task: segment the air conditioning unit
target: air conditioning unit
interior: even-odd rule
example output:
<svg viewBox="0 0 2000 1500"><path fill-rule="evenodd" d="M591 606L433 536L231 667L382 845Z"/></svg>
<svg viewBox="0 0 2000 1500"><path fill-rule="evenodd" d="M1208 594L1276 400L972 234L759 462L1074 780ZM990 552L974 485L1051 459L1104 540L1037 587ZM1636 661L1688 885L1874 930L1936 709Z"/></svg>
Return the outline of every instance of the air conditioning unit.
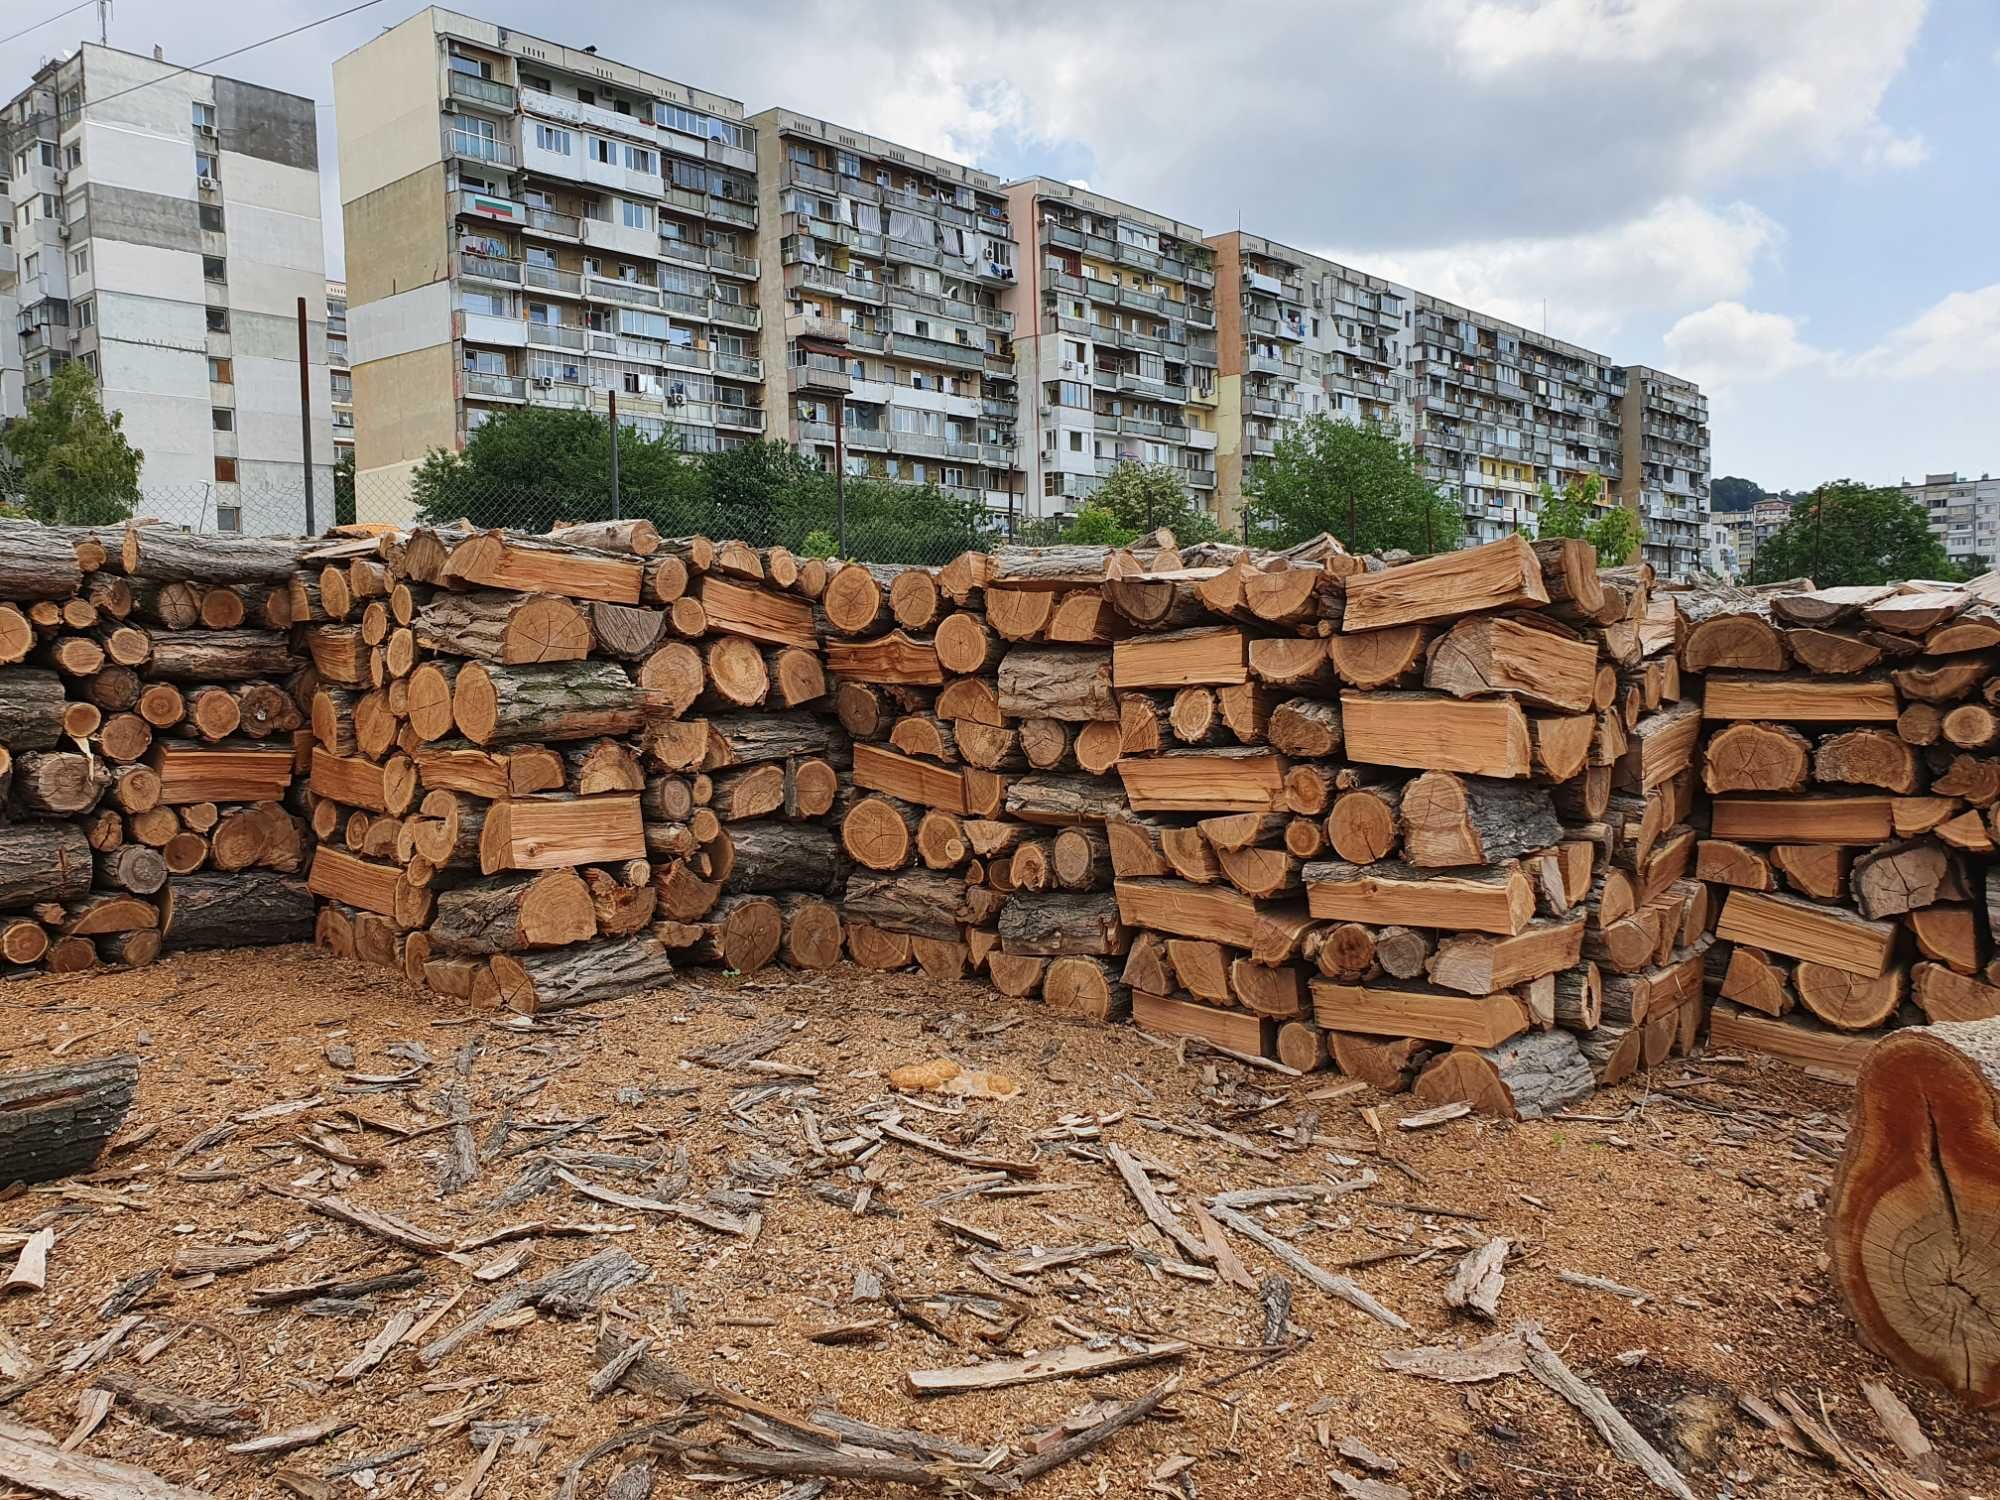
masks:
<svg viewBox="0 0 2000 1500"><path fill-rule="evenodd" d="M59 190L65 187L68 181L68 171L57 171L54 176L54 185Z"/></svg>
<svg viewBox="0 0 2000 1500"><path fill-rule="evenodd" d="M1061 362L1061 369L1066 372L1075 370L1074 361L1066 359Z"/></svg>
<svg viewBox="0 0 2000 1500"><path fill-rule="evenodd" d="M57 232L57 236L59 240L69 240L71 232L67 223L58 225Z"/></svg>
<svg viewBox="0 0 2000 1500"><path fill-rule="evenodd" d="M536 389L547 390L552 389L554 382L553 377L534 377L533 384Z"/></svg>
<svg viewBox="0 0 2000 1500"><path fill-rule="evenodd" d="M196 133L204 138L215 139L218 132L214 125L203 123L196 126Z"/></svg>
<svg viewBox="0 0 2000 1500"><path fill-rule="evenodd" d="M199 188L204 191L218 191L220 185L217 179L209 176L201 176L198 181Z"/></svg>

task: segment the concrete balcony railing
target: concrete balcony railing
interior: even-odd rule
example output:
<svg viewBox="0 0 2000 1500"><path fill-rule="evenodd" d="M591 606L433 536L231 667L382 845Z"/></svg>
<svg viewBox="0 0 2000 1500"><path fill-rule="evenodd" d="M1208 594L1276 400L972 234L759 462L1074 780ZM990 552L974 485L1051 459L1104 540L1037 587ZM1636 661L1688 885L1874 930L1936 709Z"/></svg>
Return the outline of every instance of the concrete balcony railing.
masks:
<svg viewBox="0 0 2000 1500"><path fill-rule="evenodd" d="M528 324L528 344L584 351L588 346L587 329L553 323L540 323L530 320Z"/></svg>
<svg viewBox="0 0 2000 1500"><path fill-rule="evenodd" d="M761 311L755 304L734 303L711 298L708 304L708 315L714 322L753 330L761 327Z"/></svg>
<svg viewBox="0 0 2000 1500"><path fill-rule="evenodd" d="M579 239L582 233L581 220L577 215L535 207L528 207L523 228L531 232L567 239Z"/></svg>
<svg viewBox="0 0 2000 1500"><path fill-rule="evenodd" d="M833 356L808 352L802 355L795 355L789 370L791 388L796 391L817 391L843 393L852 391L852 376L844 363Z"/></svg>
<svg viewBox="0 0 2000 1500"><path fill-rule="evenodd" d="M582 291L582 278L580 273L530 263L522 266L522 282L526 287L579 297Z"/></svg>
<svg viewBox="0 0 2000 1500"><path fill-rule="evenodd" d="M593 276L584 281L584 292L586 297L658 309L661 305L661 293L656 289L612 278Z"/></svg>
<svg viewBox="0 0 2000 1500"><path fill-rule="evenodd" d="M714 368L717 374L754 381L763 379L763 363L761 358L718 351L714 357Z"/></svg>
<svg viewBox="0 0 2000 1500"><path fill-rule="evenodd" d="M463 374L464 393L470 397L519 401L525 399L525 382L523 376L501 375L467 369Z"/></svg>
<svg viewBox="0 0 2000 1500"><path fill-rule="evenodd" d="M761 408L724 403L717 403L715 410L716 425L762 433L765 426L765 411Z"/></svg>
<svg viewBox="0 0 2000 1500"><path fill-rule="evenodd" d="M527 397L530 404L569 409L581 409L590 405L590 389L582 384L543 377L529 381Z"/></svg>
<svg viewBox="0 0 2000 1500"><path fill-rule="evenodd" d="M515 149L509 142L471 130L447 126L443 133L444 148L449 154L456 158L512 168L516 160Z"/></svg>
<svg viewBox="0 0 2000 1500"><path fill-rule="evenodd" d="M1192 489L1206 491L1215 488L1216 480L1215 472L1205 469L1185 468L1181 470L1182 480Z"/></svg>
<svg viewBox="0 0 2000 1500"><path fill-rule="evenodd" d="M898 331L889 336L889 353L975 369L985 363L986 355L982 349Z"/></svg>
<svg viewBox="0 0 2000 1500"><path fill-rule="evenodd" d="M522 281L522 264L517 261L463 250L460 255L460 276L468 278L517 285Z"/></svg>
<svg viewBox="0 0 2000 1500"><path fill-rule="evenodd" d="M448 72L449 91L452 96L496 110L511 113L516 108L516 91L511 85L455 71Z"/></svg>

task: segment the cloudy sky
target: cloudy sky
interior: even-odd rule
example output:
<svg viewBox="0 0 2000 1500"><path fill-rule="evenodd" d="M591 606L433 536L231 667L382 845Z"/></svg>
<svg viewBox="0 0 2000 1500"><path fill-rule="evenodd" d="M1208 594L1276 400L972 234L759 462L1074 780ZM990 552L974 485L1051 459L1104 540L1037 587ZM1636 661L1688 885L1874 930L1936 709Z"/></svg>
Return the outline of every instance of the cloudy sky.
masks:
<svg viewBox="0 0 2000 1500"><path fill-rule="evenodd" d="M1711 391L1715 471L1796 488L1842 474L1887 481L1940 469L2000 471L2000 10L1993 0L1352 0L1219 7L1211 0L1106 0L1092 7L1046 0L832 0L639 7L626 0L483 0L468 11L743 99L752 111L780 103L1012 176L1042 171L1215 230L1240 225L1638 362L1694 376ZM196 62L342 8L342 0L116 0L112 44ZM330 61L415 9L410 0L380 3L216 68L319 98L333 265L339 264ZM10 42L0 54L10 94L40 57L69 49L95 22L88 9Z"/></svg>

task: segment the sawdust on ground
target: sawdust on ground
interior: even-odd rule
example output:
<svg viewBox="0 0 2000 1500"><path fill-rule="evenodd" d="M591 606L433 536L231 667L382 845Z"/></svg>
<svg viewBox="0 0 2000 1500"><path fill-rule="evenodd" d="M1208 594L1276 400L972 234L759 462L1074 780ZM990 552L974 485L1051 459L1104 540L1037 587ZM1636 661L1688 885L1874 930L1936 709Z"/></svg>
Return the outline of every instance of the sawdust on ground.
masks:
<svg viewBox="0 0 2000 1500"><path fill-rule="evenodd" d="M1513 1241L1497 1328L1528 1319L1707 1495L1817 1496L1856 1492L1831 1466L1790 1454L1737 1405L1788 1388L1856 1445L1901 1464L1861 1395L1862 1380L1886 1381L1930 1435L1948 1493L2000 1493L1994 1428L1898 1376L1855 1341L1825 1275L1821 1205L1840 1146L1847 1092L1760 1061L1697 1059L1584 1103L1572 1119L1510 1126L1463 1118L1418 1131L1397 1125L1421 1106L1364 1090L1322 1099L1337 1075L1289 1078L1003 1001L981 986L856 971L740 978L696 970L672 989L540 1024L450 1009L382 971L293 949L174 956L152 968L0 985L0 1070L129 1050L144 1062L123 1148L86 1179L29 1189L0 1206L0 1228L57 1227L46 1290L0 1301L0 1327L35 1362L54 1362L113 1327L99 1312L114 1287L195 1245L296 1242L282 1258L242 1274L157 1282L134 1329L92 1370L48 1378L0 1409L0 1417L66 1435L95 1373L114 1369L195 1394L254 1403L263 1432L336 1416L354 1425L323 1443L270 1461L227 1455L223 1441L164 1433L118 1407L80 1446L221 1496L456 1494L496 1423L522 1421L477 1488L487 1498L554 1495L565 1467L596 1440L672 1413L675 1403L620 1391L591 1401L597 1323L547 1316L473 1339L431 1368L406 1344L352 1385L329 1380L396 1312L458 1300L432 1338L513 1285L608 1246L629 1250L651 1274L599 1310L686 1375L801 1414L820 1406L985 1447L1048 1433L1100 1399L1131 1399L1178 1367L1184 1386L1162 1414L1028 1485L1036 1496L1330 1494L1329 1469L1367 1473L1332 1446L1356 1438L1398 1465L1379 1477L1418 1496L1608 1496L1648 1492L1566 1404L1527 1377L1451 1387L1384 1370L1384 1351L1478 1339L1495 1330L1446 1309L1441 1291L1465 1250L1497 1235ZM1374 1187L1261 1217L1305 1255L1354 1279L1414 1326L1400 1333L1293 1277L1292 1353L1267 1357L1258 1293L1162 1268L1181 1254L1146 1223L1103 1155L1112 1142L1170 1170L1180 1210L1221 1191L1376 1177ZM523 1220L629 1226L629 1233L529 1238L524 1268L491 1284L472 1275L509 1247L421 1259L422 1284L344 1306L246 1311L250 1288L374 1273L414 1257L270 1189L340 1194L461 1244ZM1196 1342L1175 1365L923 1400L904 1394L904 1374L1121 1334ZM681 1200L761 1215L754 1238L587 1199L563 1181L515 1206L491 1202L545 1155L605 1189L649 1197L686 1151ZM866 1153L862 1109L900 1108L902 1127L987 1155L1038 1162L1033 1191L940 1198L980 1174L891 1140ZM940 1225L941 1216L979 1227L1007 1251L1107 1244L1112 1251L1002 1286L969 1262L987 1247ZM1019 1082L1002 1100L894 1093L888 1070L941 1057ZM468 1107L483 1156L470 1186L440 1197L451 1130L403 1139L359 1119L423 1130ZM756 1066L705 1067L689 1057L782 1017L801 1023ZM660 1457L654 1495L713 1494L717 1486ZM415 1443L419 1453L315 1487L310 1476ZM313 1130L381 1170L352 1170L298 1145ZM1561 1270L1646 1292L1644 1303L1563 1283ZM586 1469L578 1493L601 1496L629 1453ZM815 1344L809 1334L873 1320L861 1343ZM1280 1269L1269 1252L1231 1237L1255 1277ZM598 1123L545 1145L565 1122Z"/></svg>

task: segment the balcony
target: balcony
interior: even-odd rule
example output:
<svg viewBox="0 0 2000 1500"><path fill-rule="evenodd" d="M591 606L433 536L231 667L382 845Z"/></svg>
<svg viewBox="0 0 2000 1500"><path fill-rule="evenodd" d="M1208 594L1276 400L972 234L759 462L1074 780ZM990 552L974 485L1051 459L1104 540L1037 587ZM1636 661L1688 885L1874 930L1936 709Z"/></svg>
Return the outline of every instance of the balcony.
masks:
<svg viewBox="0 0 2000 1500"><path fill-rule="evenodd" d="M1141 291L1128 287L1123 287L1118 290L1117 299L1120 305L1152 313L1159 316L1165 316L1168 306L1168 300L1163 296Z"/></svg>
<svg viewBox="0 0 2000 1500"><path fill-rule="evenodd" d="M708 255L708 262L711 268L720 274L735 278L755 280L759 274L759 260L755 257L743 256L720 250L711 250Z"/></svg>
<svg viewBox="0 0 2000 1500"><path fill-rule="evenodd" d="M583 409L590 404L590 389L583 384L543 377L530 380L527 395L530 404L560 408Z"/></svg>
<svg viewBox="0 0 2000 1500"><path fill-rule="evenodd" d="M796 391L811 391L835 393L846 393L852 390L852 378L847 367L841 360L829 355L807 352L803 356L795 355L790 370L791 388Z"/></svg>
<svg viewBox="0 0 2000 1500"><path fill-rule="evenodd" d="M888 353L968 368L979 368L986 358L983 350L897 330L889 336ZM1011 361L1007 367L1011 374Z"/></svg>
<svg viewBox="0 0 2000 1500"><path fill-rule="evenodd" d="M521 277L523 285L529 288L571 296L582 296L582 278L580 273L530 263L522 266Z"/></svg>
<svg viewBox="0 0 2000 1500"><path fill-rule="evenodd" d="M1037 244L1044 247L1053 245L1068 249L1081 250L1084 246L1084 237L1079 231L1059 224L1044 222L1038 229Z"/></svg>
<svg viewBox="0 0 2000 1500"><path fill-rule="evenodd" d="M765 413L762 408L720 403L715 408L716 426L762 433L765 425Z"/></svg>
<svg viewBox="0 0 2000 1500"><path fill-rule="evenodd" d="M1283 378L1291 373L1290 367L1282 360L1274 356L1249 351L1244 358L1244 372L1248 374L1258 374Z"/></svg>
<svg viewBox="0 0 2000 1500"><path fill-rule="evenodd" d="M746 380L759 381L763 379L763 367L761 358L718 351L714 356L713 367L717 374Z"/></svg>
<svg viewBox="0 0 2000 1500"><path fill-rule="evenodd" d="M707 309L709 317L716 323L754 330L761 328L761 311L753 304L743 304L711 299Z"/></svg>
<svg viewBox="0 0 2000 1500"><path fill-rule="evenodd" d="M1012 356L985 353L982 361L985 374L989 379L995 378L1012 381L1016 378L1015 362Z"/></svg>
<svg viewBox="0 0 2000 1500"><path fill-rule="evenodd" d="M336 349L329 346L327 353L327 363L330 369L344 370L349 368L349 355L345 348Z"/></svg>
<svg viewBox="0 0 2000 1500"><path fill-rule="evenodd" d="M659 305L667 312L679 318L690 320L708 321L709 302L705 297L669 289L661 291Z"/></svg>
<svg viewBox="0 0 2000 1500"><path fill-rule="evenodd" d="M515 401L525 400L525 379L519 376L492 374L475 370L465 370L463 374L463 389L466 397Z"/></svg>
<svg viewBox="0 0 2000 1500"><path fill-rule="evenodd" d="M584 282L584 295L589 298L657 309L661 307L661 293L656 289L617 279L592 276Z"/></svg>
<svg viewBox="0 0 2000 1500"><path fill-rule="evenodd" d="M1215 328L1215 309L1211 306L1189 302L1175 305L1189 328L1211 329Z"/></svg>
<svg viewBox="0 0 2000 1500"><path fill-rule="evenodd" d="M529 320L528 325L527 341L529 345L584 351L588 348L587 332L584 328L556 323L546 323Z"/></svg>
<svg viewBox="0 0 2000 1500"><path fill-rule="evenodd" d="M451 70L448 74L450 96L511 114L516 108L516 90L510 85Z"/></svg>
<svg viewBox="0 0 2000 1500"><path fill-rule="evenodd" d="M1213 471L1204 469L1185 468L1180 471L1183 481L1192 489L1205 491L1215 489L1216 477Z"/></svg>
<svg viewBox="0 0 2000 1500"><path fill-rule="evenodd" d="M581 238L581 221L576 215L535 207L528 207L524 227L526 231L557 238L575 240Z"/></svg>
<svg viewBox="0 0 2000 1500"><path fill-rule="evenodd" d="M808 262L787 266L785 272L786 288L810 287L849 300L872 304L882 304L889 291L883 284L872 279L850 275L832 267Z"/></svg>
<svg viewBox="0 0 2000 1500"><path fill-rule="evenodd" d="M522 277L521 262L462 250L460 254L460 275L465 278L516 285L520 284Z"/></svg>
<svg viewBox="0 0 2000 1500"><path fill-rule="evenodd" d="M1241 451L1246 456L1269 456L1275 452L1276 438L1247 432L1242 437Z"/></svg>
<svg viewBox="0 0 2000 1500"><path fill-rule="evenodd" d="M754 204L740 203L732 199L711 195L707 200L707 217L743 227L755 227L757 220L757 210Z"/></svg>
<svg viewBox="0 0 2000 1500"><path fill-rule="evenodd" d="M511 169L516 163L516 152L509 142L468 130L446 126L443 134L444 150L454 158L481 162Z"/></svg>
<svg viewBox="0 0 2000 1500"><path fill-rule="evenodd" d="M887 260L937 267L943 266L943 254L933 246L926 246L890 237L885 241L884 254Z"/></svg>
<svg viewBox="0 0 2000 1500"><path fill-rule="evenodd" d="M834 194L839 191L838 182L834 174L806 163L794 160L788 162L784 181L789 184L806 187L822 193Z"/></svg>
<svg viewBox="0 0 2000 1500"><path fill-rule="evenodd" d="M985 396L981 402L981 416L989 421L1012 423L1018 420L1018 403L1013 400L1000 400Z"/></svg>

